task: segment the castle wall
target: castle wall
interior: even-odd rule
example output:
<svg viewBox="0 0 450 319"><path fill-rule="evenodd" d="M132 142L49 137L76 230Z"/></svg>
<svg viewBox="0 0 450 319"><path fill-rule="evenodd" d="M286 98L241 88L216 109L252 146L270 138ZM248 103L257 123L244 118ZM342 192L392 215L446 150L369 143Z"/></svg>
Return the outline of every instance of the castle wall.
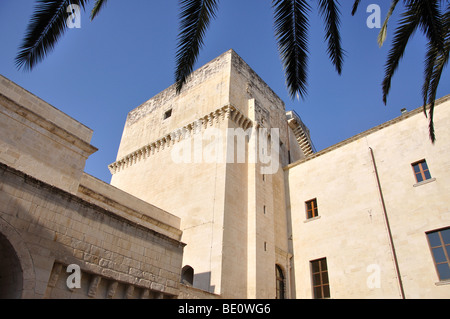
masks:
<svg viewBox="0 0 450 319"><path fill-rule="evenodd" d="M171 238L148 228L146 219L141 217L139 222L125 218L129 212L123 209L121 216L78 197L47 184L21 172L0 163L0 232L4 238L12 247L17 258L22 280L18 295L23 298L100 298L172 298L178 296L183 245L179 240L180 234L175 231ZM74 273L68 270L69 264L80 267L81 282L79 287L70 290L67 284L67 278ZM7 269L2 269L2 278ZM5 287L1 285L0 295ZM133 215L139 215L135 210ZM3 266L6 260L1 260Z"/></svg>
<svg viewBox="0 0 450 319"><path fill-rule="evenodd" d="M230 103L244 113L253 123L253 127L258 130L265 129L271 134L271 129L277 129L277 135L270 136L270 143L275 143L279 146L278 153L270 164L274 164L275 170L266 170L270 165L263 163L258 156L258 162L254 164L249 160L247 166L248 180L246 201L241 201L243 211L247 205L247 265L248 269L247 282L247 298L276 298L276 288L275 265L278 264L283 270L286 276L285 285L285 295L290 296L289 278L290 250L288 243L288 228L284 194L285 190L283 167L288 164L288 150L292 148L294 156L303 156L296 140L293 144L288 139L291 129L287 127L285 104L267 85L236 53L232 58L230 99ZM257 152L261 151L258 145Z"/></svg>
<svg viewBox="0 0 450 319"><path fill-rule="evenodd" d="M278 262L288 274L290 256L287 238L287 227L282 166L287 164L288 134L284 104L276 95L234 51L230 50L193 73L185 88L177 96L174 87L169 88L131 112L128 116L116 162L109 166L113 174L111 184L180 217L182 221L183 240L186 244L183 263L194 268L194 287L227 297L275 298L275 266ZM241 144L233 133L247 131L252 128L256 130L278 128L278 136L273 135L282 149L276 160L275 172L261 173L262 164L251 162L249 137L243 143L245 159L239 163L237 153ZM209 149L216 141L214 136L204 136L213 132L217 133L221 151ZM162 118L168 108L173 110L169 119ZM226 157L230 150L235 152L235 156L231 161ZM186 144L192 152L186 159Z"/></svg>
<svg viewBox="0 0 450 319"><path fill-rule="evenodd" d="M76 194L87 158L98 149L89 144L93 131L84 126L57 109L0 75L0 137L0 160L10 166L34 176L50 184Z"/></svg>
<svg viewBox="0 0 450 319"><path fill-rule="evenodd" d="M226 162L217 163L215 151L208 151L208 146L215 140L213 135L202 140L202 132L215 129L225 131L227 124L225 117L229 78L229 59L226 55L221 59L217 59L193 73L191 79L180 94L176 94L174 85L131 112L127 119L118 155L111 184L143 200L151 203L180 217L182 221L183 241L188 244L185 248L183 264L193 267L195 271L194 286L213 293L221 291L223 220ZM139 148L143 150L132 159L129 155L130 151L136 153ZM169 109L173 110L171 116L164 120L164 114ZM226 155L226 141L220 144ZM205 160L211 154L212 160Z"/></svg>
<svg viewBox="0 0 450 319"><path fill-rule="evenodd" d="M175 84L144 103L129 113L126 121L117 157L118 160L151 142L166 136L174 131L215 111L219 108L228 105L228 96L230 79L229 64L230 55L224 54L197 70L193 72L185 86L179 94L177 94ZM164 119L165 113L170 110L172 110L171 117Z"/></svg>

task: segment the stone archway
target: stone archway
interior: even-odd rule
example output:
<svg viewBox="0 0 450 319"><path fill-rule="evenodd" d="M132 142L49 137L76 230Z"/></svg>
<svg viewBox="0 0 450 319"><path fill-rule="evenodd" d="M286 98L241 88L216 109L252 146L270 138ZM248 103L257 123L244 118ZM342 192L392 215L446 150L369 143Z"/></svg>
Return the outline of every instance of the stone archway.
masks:
<svg viewBox="0 0 450 319"><path fill-rule="evenodd" d="M184 285L185 284L192 286L194 281L194 269L190 266L187 265L182 268L181 277L181 281Z"/></svg>
<svg viewBox="0 0 450 319"><path fill-rule="evenodd" d="M34 298L35 277L32 260L26 245L17 231L10 225L4 219L0 218L0 299L9 299L30 298Z"/></svg>
<svg viewBox="0 0 450 319"><path fill-rule="evenodd" d="M21 268L19 259L12 246L6 238L6 237L0 234L0 299L17 299L21 298L23 287L23 273Z"/></svg>

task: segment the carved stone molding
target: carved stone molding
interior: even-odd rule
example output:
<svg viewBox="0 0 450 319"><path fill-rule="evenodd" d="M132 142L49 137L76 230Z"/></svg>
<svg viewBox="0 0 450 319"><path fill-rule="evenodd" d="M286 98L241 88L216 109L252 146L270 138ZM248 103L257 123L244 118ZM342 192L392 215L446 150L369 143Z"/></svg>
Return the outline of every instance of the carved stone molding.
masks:
<svg viewBox="0 0 450 319"><path fill-rule="evenodd" d="M201 117L190 123L182 127L175 130L153 142L152 142L114 162L107 167L113 175L161 151L170 147L183 140L191 137L223 121L228 120L232 121L245 130L252 126L253 122L236 108L231 105L227 105Z"/></svg>

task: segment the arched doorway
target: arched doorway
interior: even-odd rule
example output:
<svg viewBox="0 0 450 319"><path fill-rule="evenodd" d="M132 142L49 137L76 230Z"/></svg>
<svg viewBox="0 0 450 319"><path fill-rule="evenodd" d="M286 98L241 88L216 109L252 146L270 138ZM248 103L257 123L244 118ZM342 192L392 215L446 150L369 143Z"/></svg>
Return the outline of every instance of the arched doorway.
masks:
<svg viewBox="0 0 450 319"><path fill-rule="evenodd" d="M22 297L23 285L23 274L19 259L13 247L10 243L5 236L0 233L0 299L18 299Z"/></svg>
<svg viewBox="0 0 450 319"><path fill-rule="evenodd" d="M185 266L182 268L181 277L181 281L184 285L185 284L192 286L193 285L194 277L194 269L190 266Z"/></svg>

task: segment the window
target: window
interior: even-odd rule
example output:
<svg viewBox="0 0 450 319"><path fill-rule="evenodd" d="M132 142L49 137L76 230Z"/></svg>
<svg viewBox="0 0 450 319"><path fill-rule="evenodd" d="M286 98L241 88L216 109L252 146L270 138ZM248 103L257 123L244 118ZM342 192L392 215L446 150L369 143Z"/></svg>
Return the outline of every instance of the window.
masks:
<svg viewBox="0 0 450 319"><path fill-rule="evenodd" d="M428 233L427 234L428 240L435 265L440 281L450 280L450 228L444 229Z"/></svg>
<svg viewBox="0 0 450 319"><path fill-rule="evenodd" d="M427 164L425 160L423 160L412 164L413 169L416 179L417 183L419 183L426 180L431 179L431 175Z"/></svg>
<svg viewBox="0 0 450 319"><path fill-rule="evenodd" d="M165 120L171 117L172 115L172 109L169 110L164 113L164 117L163 119Z"/></svg>
<svg viewBox="0 0 450 319"><path fill-rule="evenodd" d="M313 295L314 299L322 299L330 297L330 292L328 274L327 263L326 258L316 260L311 262L312 281L313 287Z"/></svg>
<svg viewBox="0 0 450 319"><path fill-rule="evenodd" d="M306 204L306 209L307 219L312 219L310 218L318 217L318 212L317 199L313 199L313 200L308 201L304 204Z"/></svg>
<svg viewBox="0 0 450 319"><path fill-rule="evenodd" d="M278 265L276 265L276 299L285 299L285 277L282 268Z"/></svg>

